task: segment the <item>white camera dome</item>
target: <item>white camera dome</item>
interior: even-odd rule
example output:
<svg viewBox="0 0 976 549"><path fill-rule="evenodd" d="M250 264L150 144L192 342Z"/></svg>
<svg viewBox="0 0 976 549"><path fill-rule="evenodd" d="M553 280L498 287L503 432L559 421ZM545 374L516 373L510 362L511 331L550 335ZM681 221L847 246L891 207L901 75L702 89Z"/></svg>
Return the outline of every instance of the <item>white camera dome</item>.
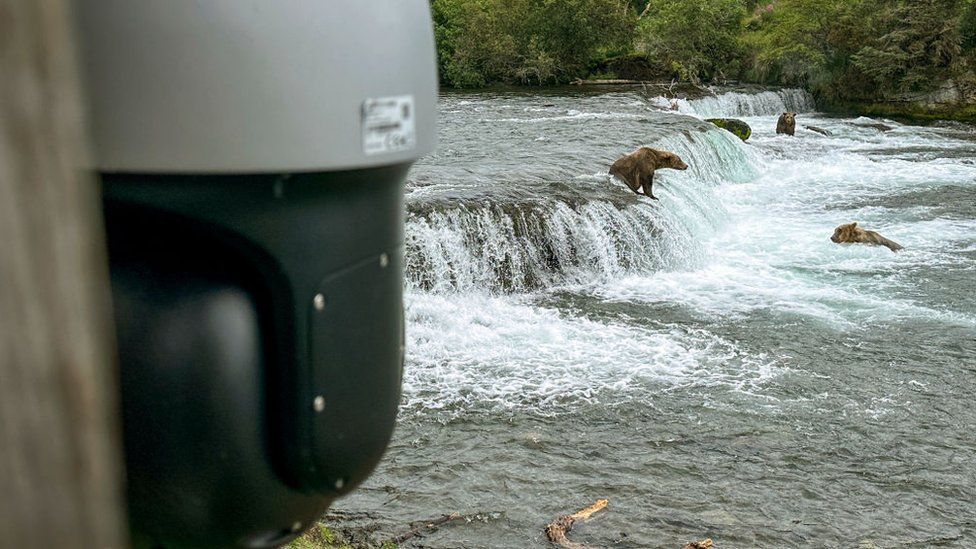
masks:
<svg viewBox="0 0 976 549"><path fill-rule="evenodd" d="M79 0L83 55L97 168L106 172L174 173L231 173L329 171L395 164L413 160L432 149L435 140L437 75L429 6L425 0L366 2L359 0Z"/></svg>

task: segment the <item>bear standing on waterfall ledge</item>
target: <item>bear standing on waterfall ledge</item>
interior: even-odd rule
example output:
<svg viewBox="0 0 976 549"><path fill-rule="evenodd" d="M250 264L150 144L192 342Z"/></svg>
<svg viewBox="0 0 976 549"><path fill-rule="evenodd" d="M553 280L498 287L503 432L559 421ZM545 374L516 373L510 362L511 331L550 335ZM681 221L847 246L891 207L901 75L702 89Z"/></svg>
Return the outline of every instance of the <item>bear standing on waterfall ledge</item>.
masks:
<svg viewBox="0 0 976 549"><path fill-rule="evenodd" d="M777 123L776 132L778 134L787 134L791 136L795 135L795 121L797 113L793 112L783 112L780 116Z"/></svg>
<svg viewBox="0 0 976 549"><path fill-rule="evenodd" d="M643 188L643 194L655 200L659 199L653 195L652 187L654 174L656 169L668 169L685 170L689 167L676 154L646 147L641 147L635 151L620 158L611 167L609 173L623 180L634 193L641 194L639 189Z"/></svg>
<svg viewBox="0 0 976 549"><path fill-rule="evenodd" d="M880 245L888 247L893 253L904 248L897 243L880 235L878 232L862 229L857 226L857 222L842 225L836 228L833 235L831 236L831 240L836 243L864 243L874 245Z"/></svg>

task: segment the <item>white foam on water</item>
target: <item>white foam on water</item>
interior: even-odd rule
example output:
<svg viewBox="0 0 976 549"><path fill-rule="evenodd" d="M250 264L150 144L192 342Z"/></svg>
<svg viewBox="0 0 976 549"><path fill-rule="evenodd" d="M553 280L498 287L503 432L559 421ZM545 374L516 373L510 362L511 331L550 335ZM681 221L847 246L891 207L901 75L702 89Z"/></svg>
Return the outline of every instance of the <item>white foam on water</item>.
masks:
<svg viewBox="0 0 976 549"><path fill-rule="evenodd" d="M655 192L662 200L654 203L643 197L628 204L614 204L603 198L621 190L623 183L611 181L608 174L587 174L576 177L576 188L587 189L595 197L575 205L552 198L540 204L503 205L486 203L461 204L408 216L406 233L408 277L411 287L440 293L449 292L492 291L519 292L560 285L599 282L630 273L684 268L701 262L701 248L696 244L725 223L725 210L713 191L727 181L745 181L757 175L756 160L727 133L710 128L703 132L681 134L656 144L680 155L690 167L685 173L662 169L655 179Z"/></svg>
<svg viewBox="0 0 976 549"><path fill-rule="evenodd" d="M889 322L922 317L967 326L976 326L976 317L954 311L938 310L918 304L910 299L893 299L887 287L904 262L902 257L894 257L887 249L862 246L839 246L832 244L832 252L819 254L822 259L833 256L829 277L813 277L789 264L770 265L745 253L730 255L716 254L718 265L709 265L696 271L674 272L661 272L648 276L623 277L613 285L599 288L596 293L608 301L654 303L683 306L708 319L743 319L754 313L762 311L799 316L841 329L848 329L880 322ZM871 276L874 280L861 280L859 275ZM854 281L845 281L845 277L855 277Z"/></svg>
<svg viewBox="0 0 976 549"><path fill-rule="evenodd" d="M412 287L438 293L492 291L522 292L569 282L580 283L613 277L631 271L649 271L695 260L679 248L675 249L671 240L658 237L663 233L672 234L674 239L693 240L692 227L682 226L675 217L661 216L653 206L640 204L621 209L608 203L592 202L573 207L565 203L557 202L529 211L510 212L498 206L461 206L410 218L407 225L408 279Z"/></svg>
<svg viewBox="0 0 976 549"><path fill-rule="evenodd" d="M479 121L483 123L518 123L531 124L562 121L582 121L595 119L634 120L644 118L639 114L631 113L609 112L582 112L575 110L563 111L563 114L553 114L552 116L532 117L521 118L517 117L495 118L486 118Z"/></svg>
<svg viewBox="0 0 976 549"><path fill-rule="evenodd" d="M652 104L663 109L672 109L676 106L678 112L704 118L725 117L744 117L779 114L787 111L803 113L815 111L815 103L813 98L806 90L796 89L783 89L775 91L763 91L758 93L730 92L719 93L715 95L696 99L678 99L674 100L663 97L656 97L651 99Z"/></svg>
<svg viewBox="0 0 976 549"><path fill-rule="evenodd" d="M655 393L688 384L724 385L745 393L777 373L774 361L741 353L735 344L705 331L674 326L644 327L594 321L531 305L524 297L467 294L463 296L414 293L407 298L408 358L404 376L404 414L446 410L450 413L528 409L541 413L554 413L586 403L614 404L624 400L652 402Z"/></svg>
<svg viewBox="0 0 976 549"><path fill-rule="evenodd" d="M709 261L693 270L659 272L625 278L596 290L607 300L678 304L707 317L736 317L762 310L799 315L831 324L838 328L864 326L872 322L923 317L976 326L974 315L948 310L936 310L897 294L913 282L903 280L900 273L927 266L965 262L957 253L976 241L976 220L932 218L927 210L940 205L904 207L915 193L950 186L976 189L976 167L947 159L923 162L887 155L860 154L878 135L851 131L852 121L834 122L836 135L828 139L813 135L800 139L774 135L768 128L759 131L754 145L769 151L760 176L751 182L723 186L715 194L728 211L728 224L701 244ZM857 220L862 227L880 232L907 248L896 254L885 248L862 245L839 245L828 240L837 225ZM888 132L879 139L894 150L942 146L942 136L907 130L903 133ZM775 117L748 119L762 128L775 125Z"/></svg>
<svg viewBox="0 0 976 549"><path fill-rule="evenodd" d="M747 145L725 132L693 126L649 145L674 151L692 167L685 172L661 171L654 183L660 203L641 201L624 205L608 200L606 174L578 173L572 180L585 200L543 203L517 209L496 204L460 204L411 217L406 224L410 285L408 296L408 363L404 385L406 412L528 409L550 414L591 402L638 401L653 405L655 393L688 384L724 385L761 395L763 384L783 371L774 358L751 353L703 328L689 328L636 319L598 320L532 304L555 288L615 302L658 304L682 308L707 324L767 312L798 317L841 332L884 322L921 318L976 327L972 313L942 309L914 300L909 272L935 265L973 268L960 252L976 250L976 220L949 218L936 211L945 204L913 204L914 196L947 188L976 189L976 166L965 161L974 141L939 130L885 123L895 129L886 132L864 126L869 121L818 117L804 95L778 92L687 104L687 111L697 116L742 116L754 129ZM835 244L828 239L837 225L855 220L907 247L897 255L882 247ZM801 111L796 137L775 135L776 115L783 110ZM799 129L812 124L831 131L830 137Z"/></svg>

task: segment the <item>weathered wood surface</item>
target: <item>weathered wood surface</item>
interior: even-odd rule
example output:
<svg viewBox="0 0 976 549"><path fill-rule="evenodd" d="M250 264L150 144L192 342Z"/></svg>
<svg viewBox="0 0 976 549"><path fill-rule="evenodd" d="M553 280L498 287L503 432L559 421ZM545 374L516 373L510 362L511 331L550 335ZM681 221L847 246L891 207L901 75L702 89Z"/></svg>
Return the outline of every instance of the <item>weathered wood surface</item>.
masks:
<svg viewBox="0 0 976 549"><path fill-rule="evenodd" d="M0 495L0 544L4 547L109 548L126 546L122 515L121 455L117 421L116 377L111 349L107 270L96 183L85 169L87 158L72 20L68 0L0 0Z"/></svg>
<svg viewBox="0 0 976 549"><path fill-rule="evenodd" d="M607 507L609 500L601 499L575 513L558 517L553 521L546 525L545 532L549 540L563 549L598 549L568 539L567 535L572 529L576 521L589 519L595 513ZM681 549L709 549L713 547L712 539L706 539L699 541L688 542Z"/></svg>
<svg viewBox="0 0 976 549"><path fill-rule="evenodd" d="M568 540L567 535L577 520L586 520L594 513L606 507L609 503L607 499L599 499L591 505L570 515L561 516L556 519L545 527L545 531L548 538L557 545L566 549L588 549L588 546Z"/></svg>
<svg viewBox="0 0 976 549"><path fill-rule="evenodd" d="M577 79L571 82L572 85L640 85L644 82L637 80L615 79L603 79L589 80Z"/></svg>

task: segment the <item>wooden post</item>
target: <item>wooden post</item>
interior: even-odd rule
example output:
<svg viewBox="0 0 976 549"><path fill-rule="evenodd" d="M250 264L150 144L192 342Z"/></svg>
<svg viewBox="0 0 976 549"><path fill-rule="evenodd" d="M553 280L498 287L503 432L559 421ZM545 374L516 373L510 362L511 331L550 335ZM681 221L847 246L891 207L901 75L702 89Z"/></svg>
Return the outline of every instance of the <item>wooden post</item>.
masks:
<svg viewBox="0 0 976 549"><path fill-rule="evenodd" d="M67 0L0 0L0 547L115 548L127 545L123 516L123 499L116 368L113 357L106 256L97 185L88 166L71 11Z"/></svg>

